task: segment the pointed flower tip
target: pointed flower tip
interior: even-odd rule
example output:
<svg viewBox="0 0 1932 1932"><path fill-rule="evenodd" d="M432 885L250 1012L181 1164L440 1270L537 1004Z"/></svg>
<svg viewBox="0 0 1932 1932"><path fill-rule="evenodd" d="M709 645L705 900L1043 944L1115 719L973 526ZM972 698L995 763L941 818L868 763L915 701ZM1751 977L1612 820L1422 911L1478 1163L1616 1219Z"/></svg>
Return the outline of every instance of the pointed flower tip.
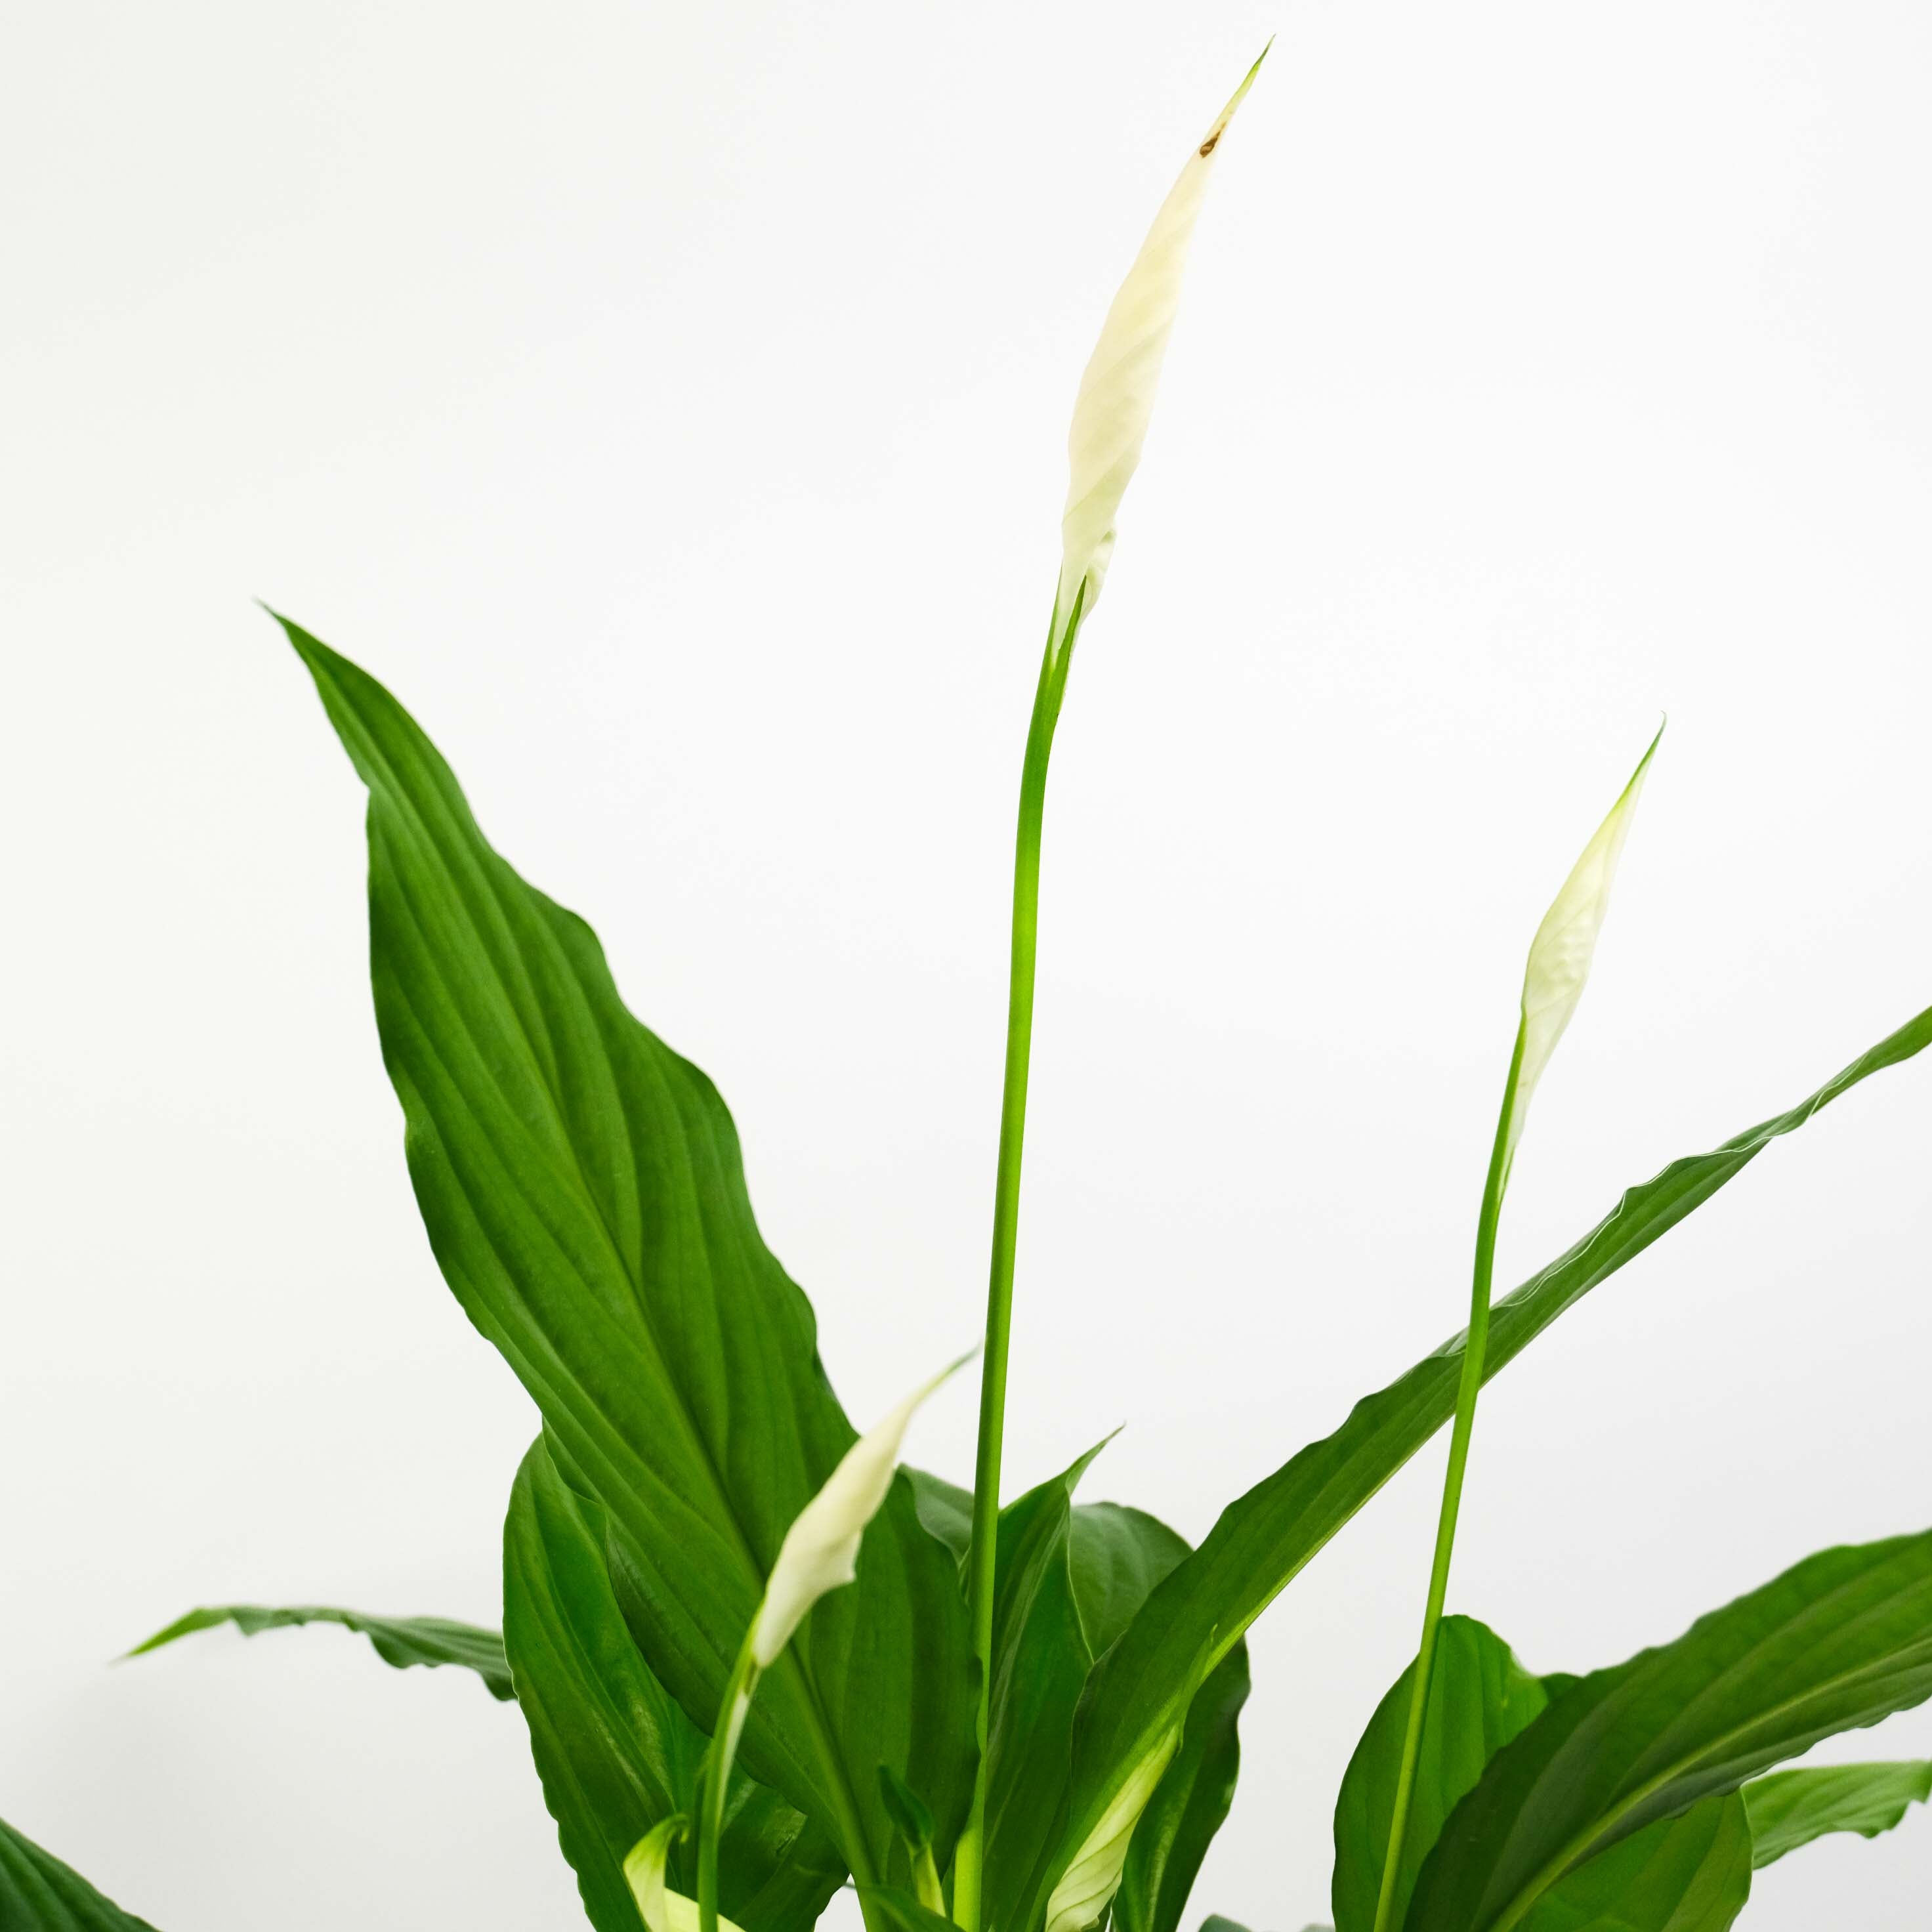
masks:
<svg viewBox="0 0 1932 1932"><path fill-rule="evenodd" d="M889 1494L902 1440L915 1412L980 1351L976 1346L908 1394L849 1449L822 1487L794 1520L780 1548L752 1631L750 1652L758 1670L770 1668L818 1598L854 1580L862 1533Z"/></svg>
<svg viewBox="0 0 1932 1932"><path fill-rule="evenodd" d="M1511 1095L1508 1149L1511 1156L1520 1136L1531 1096L1579 1004L1592 968L1618 864L1644 783L1665 728L1661 724L1618 797L1592 838L1543 920L1532 944L1522 988L1521 1049Z"/></svg>
<svg viewBox="0 0 1932 1932"><path fill-rule="evenodd" d="M1070 484L1063 519L1063 565L1057 596L1056 632L1084 586L1084 616L1098 598L1111 556L1117 512L1139 460L1178 303L1187 254L1212 166L1226 128L1248 92L1262 62L1258 58L1187 161L1157 214L1137 256L1117 292L1082 381L1069 436Z"/></svg>

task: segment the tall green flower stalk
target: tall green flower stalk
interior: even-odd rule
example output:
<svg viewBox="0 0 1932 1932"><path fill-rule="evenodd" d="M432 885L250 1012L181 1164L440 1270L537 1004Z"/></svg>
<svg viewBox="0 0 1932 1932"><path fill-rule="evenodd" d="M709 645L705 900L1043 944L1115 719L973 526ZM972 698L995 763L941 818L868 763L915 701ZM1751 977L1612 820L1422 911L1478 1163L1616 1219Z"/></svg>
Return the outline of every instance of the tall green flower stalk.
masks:
<svg viewBox="0 0 1932 1932"><path fill-rule="evenodd" d="M1008 1021L969 1565L971 1636L980 1679L976 1731L979 1757L969 1818L954 1858L953 1918L964 1932L980 1932L984 1863L998 1523L1022 1159L1033 1022L1041 843L1048 763L1075 644L1100 592L1113 547L1118 510L1139 460L1178 303L1187 253L1222 135L1267 55L1265 48L1177 178L1115 297L1081 382L1069 438L1070 487L1063 518L1063 561L1024 756L1016 844Z"/></svg>
<svg viewBox="0 0 1932 1932"><path fill-rule="evenodd" d="M1496 1238L1504 1196L1532 1094L1579 1003L1589 973L1617 866L1652 757L1662 734L1660 728L1616 802L1588 844L1540 926L1530 950L1522 990L1520 1016L1479 1211L1471 1309L1425 1610L1373 1931L1392 1932L1400 1870L1479 1390L1484 1378Z"/></svg>

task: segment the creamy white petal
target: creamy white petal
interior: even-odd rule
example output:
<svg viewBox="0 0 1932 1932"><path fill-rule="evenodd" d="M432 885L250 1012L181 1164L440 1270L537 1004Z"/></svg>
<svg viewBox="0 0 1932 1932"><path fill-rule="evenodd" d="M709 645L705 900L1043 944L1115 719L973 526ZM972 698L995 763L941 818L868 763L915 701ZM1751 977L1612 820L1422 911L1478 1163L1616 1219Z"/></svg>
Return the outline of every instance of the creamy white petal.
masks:
<svg viewBox="0 0 1932 1932"><path fill-rule="evenodd" d="M1522 1046L1514 1089L1508 1147L1510 1157L1520 1138L1533 1092L1579 1004L1590 971L1616 869L1650 764L1663 733L1660 728L1620 796L1589 842L1540 926L1530 950L1522 995Z"/></svg>
<svg viewBox="0 0 1932 1932"><path fill-rule="evenodd" d="M1063 519L1064 555L1057 608L1062 620L1070 612L1083 580L1088 584L1084 609L1090 610L1099 593L1112 548L1116 514L1140 456L1179 299L1188 250L1223 134L1262 64L1258 58L1190 158L1157 214L1136 260L1115 296L1080 385L1069 439L1070 488Z"/></svg>
<svg viewBox="0 0 1932 1932"><path fill-rule="evenodd" d="M970 1356L962 1358L904 1399L848 1451L818 1495L806 1505L785 1534L754 1627L751 1654L760 1670L770 1667L818 1598L854 1580L860 1542L865 1529L889 1493L903 1436L914 1412Z"/></svg>
<svg viewBox="0 0 1932 1932"><path fill-rule="evenodd" d="M681 1816L662 1822L634 1846L624 1861L623 1870L648 1932L698 1932L700 1916L696 1900L667 1888L665 1870L670 1846L686 1828ZM722 1932L741 1932L734 1922L720 1915L718 1923Z"/></svg>

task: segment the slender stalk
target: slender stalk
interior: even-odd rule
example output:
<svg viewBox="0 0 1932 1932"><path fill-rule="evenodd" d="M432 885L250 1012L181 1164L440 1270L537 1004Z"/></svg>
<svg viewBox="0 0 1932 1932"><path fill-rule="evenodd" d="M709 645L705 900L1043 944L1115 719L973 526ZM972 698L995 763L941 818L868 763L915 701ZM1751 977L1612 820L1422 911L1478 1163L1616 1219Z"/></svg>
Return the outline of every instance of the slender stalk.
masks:
<svg viewBox="0 0 1932 1932"><path fill-rule="evenodd" d="M1033 1021L1040 863L1048 765L1070 660L1088 596L1084 582L1064 623L1057 606L1044 653L1024 754L1016 842L1008 1024L969 1564L969 1594L972 1640L980 1677L976 1731L979 1754L969 1818L955 1853L953 1918L963 1932L980 1932L986 1809L998 1518L1022 1166Z"/></svg>
<svg viewBox="0 0 1932 1932"><path fill-rule="evenodd" d="M1421 1637L1415 1664L1412 1694L1373 1932L1391 1932L1398 1880L1426 1720L1439 1626L1444 1608L1478 1397L1482 1384L1490 1322L1496 1238L1510 1162L1510 1132L1525 1046L1525 1029L1520 1024L1486 1180L1479 1218L1473 1273L1472 1304Z"/></svg>
<svg viewBox="0 0 1932 1932"><path fill-rule="evenodd" d="M700 1932L718 1932L718 1873L719 1852L730 1771L759 1673L752 1652L755 1618L746 1634L726 1687L704 1768L699 1817L698 1893Z"/></svg>

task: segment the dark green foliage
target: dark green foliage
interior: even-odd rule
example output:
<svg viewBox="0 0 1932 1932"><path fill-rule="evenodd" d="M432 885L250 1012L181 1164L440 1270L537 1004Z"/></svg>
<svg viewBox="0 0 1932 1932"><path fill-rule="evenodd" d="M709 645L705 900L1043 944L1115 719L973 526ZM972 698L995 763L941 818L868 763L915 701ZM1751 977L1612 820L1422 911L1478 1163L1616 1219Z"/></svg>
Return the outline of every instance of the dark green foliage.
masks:
<svg viewBox="0 0 1932 1932"><path fill-rule="evenodd" d="M1544 1683L1521 1667L1506 1642L1473 1618L1451 1616L1442 1623L1398 1882L1394 1924L1400 1924L1421 1865L1454 1805L1474 1786L1492 1755L1542 1713L1549 1699ZM1332 1891L1335 1932L1370 1932L1375 1923L1414 1676L1413 1662L1380 1702L1352 1756L1340 1790L1335 1816L1335 1864Z"/></svg>
<svg viewBox="0 0 1932 1932"><path fill-rule="evenodd" d="M148 1922L122 1910L65 1864L0 1820L0 1932L155 1932Z"/></svg>
<svg viewBox="0 0 1932 1932"><path fill-rule="evenodd" d="M620 1612L604 1564L603 1512L565 1482L542 1439L527 1454L514 1488L504 1536L506 1640L544 1794L592 1922L602 1932L638 1932L640 1922L622 1867L624 1857L649 1829L670 1816L695 1814L698 1779L708 1741L650 1672ZM804 1932L846 1876L844 1865L823 1829L739 1770L729 1785L720 1858L720 1900L725 1915L755 1932ZM688 1837L672 1849L667 1882L688 1896L695 1888L694 1845Z"/></svg>
<svg viewBox="0 0 1932 1932"><path fill-rule="evenodd" d="M482 838L448 766L386 690L298 627L286 626L368 791L371 969L383 1056L404 1109L409 1166L434 1251L459 1303L524 1382L574 1481L603 1508L620 1603L653 1673L699 1726L709 1727L784 1531L855 1438L818 1363L811 1307L761 1243L746 1193L735 1130L712 1084L628 1016L589 928L524 882ZM878 1796L877 1766L887 1762L925 1795L949 1844L970 1795L973 1683L954 1556L922 1526L910 1482L900 1481L866 1538L857 1585L826 1599L760 1690L741 1748L748 1770L823 1824L861 1876L884 1858L893 1830Z"/></svg>
<svg viewBox="0 0 1932 1932"><path fill-rule="evenodd" d="M1453 1812L1417 1882L1407 1923L1418 1932L1504 1932L1519 1924L1568 1874L1646 1829L1736 1790L1756 1774L1839 1731L1870 1725L1932 1694L1932 1532L1815 1554L1761 1588L1699 1620L1682 1639L1582 1678L1492 1760L1480 1781Z"/></svg>
<svg viewBox="0 0 1932 1932"><path fill-rule="evenodd" d="M1100 1669L1082 1708L1070 1808L1054 1850L1036 1872L1022 1924L1030 1928L1065 1864L1101 1816L1126 1774L1171 1726L1192 1690L1202 1654L1219 1655L1452 1414L1462 1349L1460 1336L1382 1390L1362 1400L1335 1434L1306 1448L1225 1510L1202 1546L1164 1580ZM1485 1378L1498 1372L1576 1302L1727 1184L1777 1137L1795 1131L1858 1081L1911 1058L1932 1042L1932 1010L1928 1008L1796 1106L1706 1154L1681 1160L1624 1196L1612 1213L1574 1247L1496 1306L1488 1346Z"/></svg>

